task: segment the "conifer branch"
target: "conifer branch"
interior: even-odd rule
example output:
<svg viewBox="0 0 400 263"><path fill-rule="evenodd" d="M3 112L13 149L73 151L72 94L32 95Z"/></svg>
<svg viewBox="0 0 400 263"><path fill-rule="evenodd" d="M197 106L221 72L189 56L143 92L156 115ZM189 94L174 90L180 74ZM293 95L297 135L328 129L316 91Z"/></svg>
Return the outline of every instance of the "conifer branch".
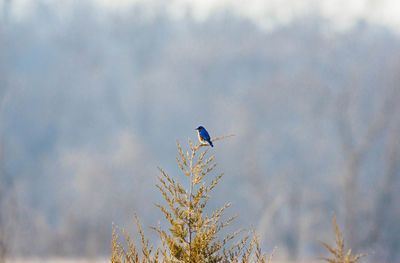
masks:
<svg viewBox="0 0 400 263"><path fill-rule="evenodd" d="M111 263L131 263L135 262L148 263L176 263L221 262L266 263L266 258L260 247L255 232L251 231L236 243L235 240L242 230L240 230L221 236L221 230L228 226L236 217L225 218L224 212L232 204L228 203L209 214L204 212L205 208L210 197L210 193L220 181L223 174L214 175L211 179L206 177L214 171L217 164L213 163L215 156L206 157L211 148L207 147L199 153L199 149L206 144L194 144L188 139L189 150L185 153L178 141L176 142L178 150L177 164L185 176L174 178L168 175L162 168L158 168L160 172L156 186L162 195L166 204L155 203L169 224L168 229L164 230L158 223L158 227L151 227L152 230L157 231L162 246L154 250L145 237L138 219L135 214L139 237L141 241L142 249L138 250L123 229L121 230L125 237L128 249L124 249L119 242L115 228L113 225L112 250ZM190 181L189 190L184 187L180 180ZM230 137L235 135L216 137L213 142Z"/></svg>

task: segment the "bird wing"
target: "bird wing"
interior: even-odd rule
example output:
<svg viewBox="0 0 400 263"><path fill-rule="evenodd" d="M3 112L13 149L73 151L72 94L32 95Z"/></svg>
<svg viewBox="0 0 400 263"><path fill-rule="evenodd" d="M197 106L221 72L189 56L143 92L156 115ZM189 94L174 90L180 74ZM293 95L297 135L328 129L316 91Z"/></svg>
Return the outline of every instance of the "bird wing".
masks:
<svg viewBox="0 0 400 263"><path fill-rule="evenodd" d="M201 132L201 136L206 140L210 140L210 137L208 133L204 128Z"/></svg>

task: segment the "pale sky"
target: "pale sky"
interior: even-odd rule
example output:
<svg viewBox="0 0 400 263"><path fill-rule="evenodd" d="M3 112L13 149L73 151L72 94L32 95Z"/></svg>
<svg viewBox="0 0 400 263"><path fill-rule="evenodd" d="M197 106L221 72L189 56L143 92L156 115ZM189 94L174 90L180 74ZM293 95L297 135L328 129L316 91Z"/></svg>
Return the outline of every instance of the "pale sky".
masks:
<svg viewBox="0 0 400 263"><path fill-rule="evenodd" d="M174 17L179 18L189 13L196 19L201 21L205 19L214 12L228 10L240 16L247 17L262 27L267 29L272 27L277 23L285 23L296 17L305 15L312 12L318 13L324 17L334 20L337 27L345 29L352 25L355 20L359 18L365 18L376 23L387 26L400 33L400 0L90 0L98 6L101 12L118 12L122 15L128 11L130 7L138 3L145 3L148 7L147 11L151 17L151 11L158 7L164 8ZM63 1L57 0L12 0L13 4L13 14L19 19L23 19L29 11L29 5L36 1L40 1L53 8L55 12L61 16L65 15L63 6L80 2L76 0ZM1 5L6 0L0 0Z"/></svg>

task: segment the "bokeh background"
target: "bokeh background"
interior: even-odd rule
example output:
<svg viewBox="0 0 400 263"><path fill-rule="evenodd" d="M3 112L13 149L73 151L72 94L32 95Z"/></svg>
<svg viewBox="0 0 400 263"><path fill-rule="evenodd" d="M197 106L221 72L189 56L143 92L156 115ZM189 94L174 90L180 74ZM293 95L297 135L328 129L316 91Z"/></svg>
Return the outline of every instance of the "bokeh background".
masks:
<svg viewBox="0 0 400 263"><path fill-rule="evenodd" d="M400 105L400 2L396 0L342 0L190 1L182 0L110 1L0 0L0 257L45 258L96 258L110 256L111 222L124 227L134 236L136 232L132 215L136 212L145 227L163 220L154 203L162 199L155 186L158 165L174 176L180 175L176 160L176 139L185 145L188 139L197 140L194 129L200 124L205 126L213 137L235 133L235 137L216 143L211 153L216 155L218 171L226 173L211 199L211 209L228 201L234 203L228 213L240 215L230 229L255 226L266 251L278 246L275 258L286 260L307 260L328 255L317 240L333 241L331 214L335 211L347 245L357 253L374 253L365 261L400 262ZM151 239L156 240L151 231L147 231Z"/></svg>

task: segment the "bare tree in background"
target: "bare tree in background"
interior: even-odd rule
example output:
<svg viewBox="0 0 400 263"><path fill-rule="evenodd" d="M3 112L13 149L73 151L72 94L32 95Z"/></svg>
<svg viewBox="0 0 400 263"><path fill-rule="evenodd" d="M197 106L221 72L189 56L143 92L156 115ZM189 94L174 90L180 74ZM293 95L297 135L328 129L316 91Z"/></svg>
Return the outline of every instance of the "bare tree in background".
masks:
<svg viewBox="0 0 400 263"><path fill-rule="evenodd" d="M16 200L13 182L11 178L7 174L4 168L4 147L2 135L2 114L8 89L7 66L5 56L6 56L5 49L0 49L0 183L1 181L0 188L0 262L4 262L11 248L12 230L15 225L16 207ZM7 36L10 10L12 1L10 0L3 0L2 21L0 25L0 46L7 41Z"/></svg>
<svg viewBox="0 0 400 263"><path fill-rule="evenodd" d="M350 247L355 248L362 246L362 239L356 225L358 221L356 216L361 214L360 204L363 202L359 188L359 181L360 171L367 154L373 147L377 139L383 136L383 133L390 129L396 117L395 113L398 99L397 95L396 88L390 88L382 89L378 97L374 97L371 106L371 111L365 121L360 123L360 121L363 117L358 116L356 121L354 115L358 114L358 107L360 107L363 89L361 88L353 88L348 90L339 100L337 120L339 131L340 142L343 150L345 164L342 179L343 207L345 230L347 241ZM383 200L378 203L384 202L387 189L383 189L382 196L377 198ZM380 213L378 221L383 220L384 213ZM388 138L386 143L390 143L390 138ZM393 158L387 155L389 161ZM384 175L384 180L388 176ZM381 206L378 210L384 208Z"/></svg>
<svg viewBox="0 0 400 263"><path fill-rule="evenodd" d="M400 91L396 86L400 82L400 78L397 74L394 78L388 78L387 83L394 87L389 92L390 99L387 106L391 108L390 116L387 116L390 120L387 126L383 152L384 158L383 168L380 182L378 185L374 203L372 205L373 212L372 215L372 226L370 231L364 240L364 244L378 246L378 244L398 244L392 237L398 235L398 229L393 229L391 225L398 225L398 218L390 212L396 210L398 201L395 196L399 189L400 163L400 142L399 138L400 130L400 106L397 104L400 99ZM386 247L387 262L396 262L395 256L399 248L399 245ZM394 233L394 236L387 236L386 233ZM395 69L400 69L399 64Z"/></svg>
<svg viewBox="0 0 400 263"><path fill-rule="evenodd" d="M390 211L396 210L396 207L391 207L399 201L395 199L395 193L399 190L398 179L400 172L400 144L399 140L400 128L400 118L396 118L390 126L387 140L385 144L385 160L384 169L382 172L382 180L380 181L373 206L372 227L367 237L364 241L364 244L368 246L379 246L379 244L396 244L397 242L391 237L386 236L386 230L396 232L396 229L390 229L390 221L396 221L396 218L393 218ZM398 247L387 247L384 255L387 257L386 262L394 262L395 258L393 256L399 248ZM399 110L397 108L397 115L400 114Z"/></svg>
<svg viewBox="0 0 400 263"><path fill-rule="evenodd" d="M12 180L5 171L4 166L4 152L3 143L1 135L1 131L2 127L1 123L1 115L0 118L0 183L1 181L0 188L0 262L4 261L7 254L10 249L10 241L12 237L10 229L12 224L16 206ZM0 115L3 111L4 99L4 91L5 87L2 85L1 95L0 100Z"/></svg>

